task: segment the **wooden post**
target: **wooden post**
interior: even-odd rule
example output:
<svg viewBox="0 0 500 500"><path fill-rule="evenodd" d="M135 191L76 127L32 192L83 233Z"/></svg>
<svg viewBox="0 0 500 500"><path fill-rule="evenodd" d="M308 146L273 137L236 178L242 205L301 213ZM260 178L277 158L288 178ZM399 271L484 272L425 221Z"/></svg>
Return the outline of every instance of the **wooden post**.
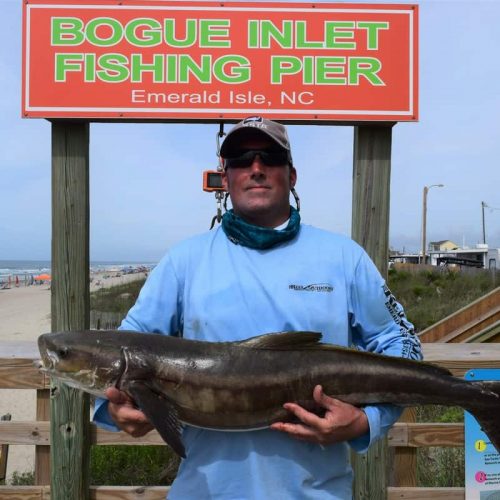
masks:
<svg viewBox="0 0 500 500"><path fill-rule="evenodd" d="M364 126L354 128L353 202L352 213L352 236L368 253L384 277L387 275L389 248L389 228L391 152L392 126Z"/></svg>
<svg viewBox="0 0 500 500"><path fill-rule="evenodd" d="M79 330L88 328L90 303L89 290L89 123L59 122L52 123L52 278L51 295L52 331L69 330ZM51 500L83 500L89 498L89 397L82 392L53 381L51 388Z"/></svg>
<svg viewBox="0 0 500 500"><path fill-rule="evenodd" d="M0 480L6 480L7 459L8 461L9 444L2 444L0 447ZM11 414L6 414L1 416L0 421L11 421Z"/></svg>
<svg viewBox="0 0 500 500"><path fill-rule="evenodd" d="M398 487L417 487L417 448L407 447L398 447L394 449L393 465L390 485ZM416 423L416 408L406 408L398 422L412 423Z"/></svg>
<svg viewBox="0 0 500 500"><path fill-rule="evenodd" d="M389 250L389 213L392 124L375 126L360 126L354 128L353 200L352 215L352 236L368 253L384 277L387 275ZM373 445L366 455L353 455L354 479L354 499L385 500L388 483L389 471L387 440L384 439Z"/></svg>
<svg viewBox="0 0 500 500"><path fill-rule="evenodd" d="M50 485L50 446L44 445L37 445L35 448L35 485ZM50 406L49 389L37 389L36 410L36 421L50 421Z"/></svg>

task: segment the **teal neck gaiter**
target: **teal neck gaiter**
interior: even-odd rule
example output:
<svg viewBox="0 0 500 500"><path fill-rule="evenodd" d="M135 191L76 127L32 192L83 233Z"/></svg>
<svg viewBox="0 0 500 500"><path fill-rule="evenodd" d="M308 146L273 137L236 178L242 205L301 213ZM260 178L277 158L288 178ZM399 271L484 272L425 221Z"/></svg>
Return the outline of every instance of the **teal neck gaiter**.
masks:
<svg viewBox="0 0 500 500"><path fill-rule="evenodd" d="M255 249L267 249L277 244L290 240L296 236L300 228L300 214L294 207L290 207L290 218L288 224L285 229L279 230L253 225L246 222L240 217L234 214L233 208L226 212L222 218L222 227L226 235L233 243Z"/></svg>

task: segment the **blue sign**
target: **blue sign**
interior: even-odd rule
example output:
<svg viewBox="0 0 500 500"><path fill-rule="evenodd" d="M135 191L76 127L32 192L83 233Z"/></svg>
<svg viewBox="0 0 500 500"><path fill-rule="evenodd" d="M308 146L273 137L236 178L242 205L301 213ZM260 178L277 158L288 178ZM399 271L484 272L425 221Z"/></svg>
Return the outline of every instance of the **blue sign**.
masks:
<svg viewBox="0 0 500 500"><path fill-rule="evenodd" d="M466 500L500 500L500 455L496 450L476 420L469 412L465 412L465 496ZM491 380L500 380L500 369L475 369L468 371L465 375L465 379L470 381Z"/></svg>

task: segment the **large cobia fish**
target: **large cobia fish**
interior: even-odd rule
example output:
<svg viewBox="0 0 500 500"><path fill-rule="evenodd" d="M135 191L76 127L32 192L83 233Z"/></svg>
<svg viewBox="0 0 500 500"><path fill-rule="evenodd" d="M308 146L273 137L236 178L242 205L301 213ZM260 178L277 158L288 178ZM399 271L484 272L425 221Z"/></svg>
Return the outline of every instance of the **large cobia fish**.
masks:
<svg viewBox="0 0 500 500"><path fill-rule="evenodd" d="M223 430L247 430L267 427L273 422L290 420L290 414L281 406L286 402L296 402L310 409L314 406L312 397L314 385L321 384L326 394L352 404L392 403L403 406L434 404L462 407L474 415L495 447L500 451L500 381L473 382L454 377L448 370L428 363L374 354L320 343L321 334L312 332L288 332L268 334L236 342L203 342L162 335L120 331L82 331L44 334L38 340L44 371L77 388L101 396L108 387L114 386L130 395L156 428L164 440L181 456L186 456L180 435L180 422L204 428Z"/></svg>

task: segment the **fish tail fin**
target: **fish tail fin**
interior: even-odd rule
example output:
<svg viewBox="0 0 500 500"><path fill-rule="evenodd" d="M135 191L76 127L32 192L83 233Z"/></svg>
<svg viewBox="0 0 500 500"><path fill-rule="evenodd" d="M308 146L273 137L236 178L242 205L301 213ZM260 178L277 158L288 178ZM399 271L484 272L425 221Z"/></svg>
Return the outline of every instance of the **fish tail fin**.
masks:
<svg viewBox="0 0 500 500"><path fill-rule="evenodd" d="M500 381L486 381L482 382L476 382L480 385L483 392L487 396L486 405L468 407L467 409L478 422L482 429L486 434L499 454L500 452Z"/></svg>

